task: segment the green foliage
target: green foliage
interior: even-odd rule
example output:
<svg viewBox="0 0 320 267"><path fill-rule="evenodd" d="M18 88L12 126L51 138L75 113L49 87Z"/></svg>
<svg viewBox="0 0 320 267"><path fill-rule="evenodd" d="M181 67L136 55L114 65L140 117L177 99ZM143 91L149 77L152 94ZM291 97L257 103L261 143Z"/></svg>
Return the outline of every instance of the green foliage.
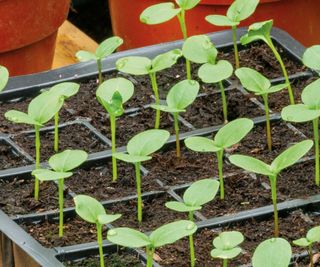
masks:
<svg viewBox="0 0 320 267"><path fill-rule="evenodd" d="M217 83L222 81L232 76L233 71L233 67L228 61L224 60L219 60L216 64L206 63L201 66L198 71L199 78L205 83Z"/></svg>
<svg viewBox="0 0 320 267"><path fill-rule="evenodd" d="M189 10L193 8L200 3L201 0L175 0L175 1L179 7L185 10Z"/></svg>
<svg viewBox="0 0 320 267"><path fill-rule="evenodd" d="M320 45L315 45L306 49L306 50L303 55L302 61L304 65L308 67L317 71L320 71Z"/></svg>
<svg viewBox="0 0 320 267"><path fill-rule="evenodd" d="M180 8L175 8L175 7L174 3L164 2L166 3L162 3L150 6L143 11L140 16L140 21L143 23L151 25L156 24L160 24L162 23L170 20L179 14L181 10Z"/></svg>
<svg viewBox="0 0 320 267"><path fill-rule="evenodd" d="M316 227L311 228L307 233L306 237L301 238L293 241L293 245L294 244L298 246L304 247L308 247L314 243L316 242L320 242L320 226L316 226Z"/></svg>
<svg viewBox="0 0 320 267"><path fill-rule="evenodd" d="M265 42L269 45L271 40L270 35L271 30L273 25L273 20L266 20L268 21L258 22L253 24L249 26L248 33L243 36L242 36L240 40L242 45L245 45L250 43L254 41L261 40Z"/></svg>
<svg viewBox="0 0 320 267"><path fill-rule="evenodd" d="M214 238L213 243L214 248L211 252L211 256L214 258L226 259L230 259L234 258L240 254L242 249L238 246L244 241L244 237L241 232L235 231L226 231L228 232L224 232L220 233L218 237Z"/></svg>
<svg viewBox="0 0 320 267"><path fill-rule="evenodd" d="M7 84L9 77L9 73L7 69L3 66L0 66L0 92L4 89Z"/></svg>
<svg viewBox="0 0 320 267"><path fill-rule="evenodd" d="M80 86L79 84L72 82L64 82L53 86L49 91L50 93L55 94L59 96L63 96L64 99L67 99L74 95L78 93Z"/></svg>

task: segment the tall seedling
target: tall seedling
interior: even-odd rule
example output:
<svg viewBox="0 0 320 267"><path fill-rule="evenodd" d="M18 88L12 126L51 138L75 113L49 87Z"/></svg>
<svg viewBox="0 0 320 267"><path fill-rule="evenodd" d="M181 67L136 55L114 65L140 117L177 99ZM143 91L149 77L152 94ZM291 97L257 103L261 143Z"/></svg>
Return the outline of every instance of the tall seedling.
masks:
<svg viewBox="0 0 320 267"><path fill-rule="evenodd" d="M227 103L223 82L223 81L231 76L233 72L233 67L229 62L225 60L221 60L217 61L217 56L218 52L210 40L206 35L196 35L198 36L193 36L187 39L184 44L182 50L183 55L191 61L202 65L198 71L198 75L201 80L205 83L218 83L221 91L222 102L223 106L223 114L225 122L228 120Z"/></svg>
<svg viewBox="0 0 320 267"><path fill-rule="evenodd" d="M137 208L138 213L137 214L139 224L142 222L142 207L141 184L141 172L140 170L141 162L146 161L153 158L149 155L160 149L166 142L170 136L169 132L165 130L160 130L152 129L140 133L131 138L127 145L127 153L116 153L112 155L118 159L135 165L136 183L138 199Z"/></svg>
<svg viewBox="0 0 320 267"><path fill-rule="evenodd" d="M3 89L6 87L9 77L9 73L7 69L3 66L0 65L0 92L4 90Z"/></svg>
<svg viewBox="0 0 320 267"><path fill-rule="evenodd" d="M120 37L114 36L103 41L98 47L94 53L93 52L81 50L76 53L76 57L77 57L79 61L84 62L92 60L95 60L97 64L98 73L99 77L99 83L100 85L103 81L102 72L102 60L112 54L119 46L123 44L123 40Z"/></svg>
<svg viewBox="0 0 320 267"><path fill-rule="evenodd" d="M224 193L223 166L223 160L224 150L238 143L250 132L253 127L253 121L245 118L241 118L230 122L224 126L218 131L213 140L205 137L190 137L185 140L185 145L190 149L197 152L214 152L217 154L220 185L220 199L224 199L225 194Z"/></svg>
<svg viewBox="0 0 320 267"><path fill-rule="evenodd" d="M283 152L275 158L271 164L269 165L259 160L249 156L239 155L231 155L229 158L230 162L235 165L248 171L268 176L270 181L271 187L272 200L274 209L274 236L279 237L278 213L277 206L277 191L276 187L277 177L280 172L284 169L294 164L308 152L311 148L314 143L310 140L304 140L290 147Z"/></svg>
<svg viewBox="0 0 320 267"><path fill-rule="evenodd" d="M149 25L160 24L168 21L177 16L179 21L182 34L185 41L188 37L186 22L185 17L185 12L195 7L201 0L176 0L175 2L180 7L176 8L174 3L168 2L153 5L147 8L141 13L140 18L141 22ZM192 80L191 71L191 66L190 61L186 58L186 67L187 79Z"/></svg>
<svg viewBox="0 0 320 267"><path fill-rule="evenodd" d="M116 153L116 118L121 116L124 113L123 104L129 100L132 96L134 92L134 86L132 82L126 79L119 77L121 78L114 78L106 81L101 84L98 88L96 92L96 96L99 102L105 109L109 114L111 129L112 153ZM116 159L112 154L112 180L116 182L117 176L117 166Z"/></svg>
<svg viewBox="0 0 320 267"><path fill-rule="evenodd" d="M263 22L255 23L249 26L248 32L246 35L242 36L240 41L242 45L245 45L255 41L260 40L264 42L269 46L279 63L281 67L287 86L289 95L290 103L290 104L294 104L294 97L293 93L287 72L287 71L280 55L274 45L270 35L270 32L272 28L273 24L273 20L269 20Z"/></svg>
<svg viewBox="0 0 320 267"><path fill-rule="evenodd" d="M63 216L64 200L64 179L71 177L73 174L71 171L82 164L87 159L88 155L85 151L79 150L66 150L54 155L49 159L49 165L52 170L46 169L38 169L33 171L32 173L35 177L41 181L58 181L59 203L59 237L63 237L63 228L64 220Z"/></svg>
<svg viewBox="0 0 320 267"><path fill-rule="evenodd" d="M151 60L147 57L133 56L125 57L120 59L116 62L116 66L119 71L130 74L135 75L149 75L151 81L152 89L154 93L155 99L155 104L158 105L160 104L159 92L157 82L156 76L157 72L162 70L167 69L174 65L182 54L180 49L175 49L168 52L161 54L157 56ZM160 125L160 110L156 110L155 128L158 129Z"/></svg>
<svg viewBox="0 0 320 267"><path fill-rule="evenodd" d="M263 99L264 103L266 118L266 126L267 144L270 151L272 150L272 142L270 122L269 111L268 100L268 96L270 93L274 93L279 91L287 87L287 84L280 84L272 86L268 79L258 72L252 69L243 67L235 71L236 76L239 78L241 83L244 88L252 92L256 95L260 95Z"/></svg>
<svg viewBox="0 0 320 267"><path fill-rule="evenodd" d="M181 156L180 148L179 127L179 122L178 117L180 112L185 112L187 107L193 103L197 96L199 91L200 86L198 82L193 80L183 80L172 87L167 96L166 101L166 105L151 105L152 108L166 112L172 113L174 120L174 125L176 137L176 153L177 157Z"/></svg>
<svg viewBox="0 0 320 267"><path fill-rule="evenodd" d="M227 11L226 16L222 15L208 15L205 19L210 23L214 25L219 26L231 27L232 31L232 34L234 49L236 68L238 69L240 66L239 60L239 56L237 44L237 27L240 23L242 21L246 19L252 15L255 11L258 4L259 4L259 0L235 0L230 6Z"/></svg>

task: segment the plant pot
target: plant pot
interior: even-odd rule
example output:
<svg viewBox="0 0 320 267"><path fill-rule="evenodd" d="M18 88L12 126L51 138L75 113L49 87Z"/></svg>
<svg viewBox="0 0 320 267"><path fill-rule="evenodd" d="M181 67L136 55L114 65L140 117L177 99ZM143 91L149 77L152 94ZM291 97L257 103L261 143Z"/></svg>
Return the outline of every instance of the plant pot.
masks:
<svg viewBox="0 0 320 267"><path fill-rule="evenodd" d="M57 30L67 17L69 8L70 0L50 0L46 1L38 0L32 0L28 1L20 0L0 0L0 38L1 42L0 47L0 65L6 66L9 70L11 76L27 74L38 72L51 69L54 53Z"/></svg>
<svg viewBox="0 0 320 267"><path fill-rule="evenodd" d="M172 19L171 21L158 25L149 25L143 24L139 21L139 17L142 11L149 6L158 3L165 2L165 0L137 0L133 3L129 0L109 0L109 5L112 22L113 34L122 37L126 42L119 48L123 50L170 41L181 39L182 37L178 19ZM320 12L320 7L316 1L310 0L303 1L297 0L262 0L253 16L241 23L241 26L246 26L258 21L268 20L273 17L275 26L280 28L286 31L305 46L309 46L320 42L320 31L318 26L318 15ZM198 6L192 10L186 12L186 16L187 26L189 35L194 35L212 32L220 31L228 28L214 26L205 21L206 16L212 14L221 14L225 15L229 5L234 1L228 0L202 0Z"/></svg>

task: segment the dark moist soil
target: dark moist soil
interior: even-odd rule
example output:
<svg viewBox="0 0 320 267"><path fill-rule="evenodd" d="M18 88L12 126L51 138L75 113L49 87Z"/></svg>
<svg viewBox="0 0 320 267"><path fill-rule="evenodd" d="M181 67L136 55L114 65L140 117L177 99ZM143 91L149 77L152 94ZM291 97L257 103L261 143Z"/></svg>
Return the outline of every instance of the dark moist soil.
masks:
<svg viewBox="0 0 320 267"><path fill-rule="evenodd" d="M297 123L290 123L296 128L304 134L307 138L314 139L313 126L312 120L307 122ZM320 126L319 124L319 128L320 130Z"/></svg>
<svg viewBox="0 0 320 267"><path fill-rule="evenodd" d="M197 261L197 266L214 267L221 266L222 262L218 259L212 259L209 252L213 249L212 240L222 231L239 231L244 235L245 240L240 246L244 251L236 258L229 262L229 266L238 266L242 264L250 263L254 251L258 244L267 239L272 238L273 232L273 219L271 216L270 218L259 222L254 219L245 222L241 222L231 225L216 229L206 229L198 230L195 239L195 250ZM285 238L290 244L294 240L305 236L308 230L320 223L320 217L312 214L308 215L299 210L297 210L287 215L280 216L279 221L281 237ZM156 250L157 255L162 259L158 262L163 266L176 266L177 261L180 267L185 267L189 266L189 244L186 238L175 243ZM294 253L299 252L303 252L304 250L296 247L292 247Z"/></svg>
<svg viewBox="0 0 320 267"><path fill-rule="evenodd" d="M195 127L200 129L201 128L215 126L223 124L224 120L223 115L221 95L219 92L215 94L211 94L207 96L199 97L195 100L193 104L188 108L186 112L180 115ZM228 110L228 120L230 121L235 119L244 117L251 118L264 115L264 111L258 106L251 101L248 97L244 95L239 91L235 89L235 90L226 91L227 102Z"/></svg>
<svg viewBox="0 0 320 267"><path fill-rule="evenodd" d="M25 157L21 155L16 151L8 144L2 140L0 140L0 170L23 166L28 164L30 163Z"/></svg>
<svg viewBox="0 0 320 267"><path fill-rule="evenodd" d="M71 125L67 125L64 127L59 129L59 151L62 151L66 149L80 149L84 150L89 153L99 152L111 148L105 144L97 137L86 127L82 125L76 123ZM53 147L54 141L54 135L53 131L43 131L40 133L41 151L41 161L46 160L55 154ZM28 153L35 158L35 146L34 133L31 134L25 133L13 136L14 141Z"/></svg>

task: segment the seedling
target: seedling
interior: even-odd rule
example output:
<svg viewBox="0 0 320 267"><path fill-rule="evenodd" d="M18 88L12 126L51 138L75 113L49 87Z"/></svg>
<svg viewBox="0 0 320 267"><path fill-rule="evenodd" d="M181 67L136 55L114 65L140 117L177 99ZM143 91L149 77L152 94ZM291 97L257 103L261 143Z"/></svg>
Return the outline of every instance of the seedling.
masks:
<svg viewBox="0 0 320 267"><path fill-rule="evenodd" d="M100 267L104 267L104 256L102 244L102 226L113 222L121 217L121 214L107 214L103 206L100 202L93 198L89 196L83 195L77 195L74 199L75 204L76 208L76 213L84 220L92 224L96 224L97 234L97 242L99 247L100 263Z"/></svg>
<svg viewBox="0 0 320 267"><path fill-rule="evenodd" d="M259 160L249 156L239 155L231 155L229 158L230 162L235 165L248 171L268 176L270 181L271 187L272 200L274 209L274 236L279 237L278 213L277 206L277 191L276 187L277 177L280 172L284 169L294 164L301 158L310 150L313 145L312 140L304 140L290 147L284 151L274 159L272 163L269 165Z"/></svg>
<svg viewBox="0 0 320 267"><path fill-rule="evenodd" d="M315 182L318 187L320 184L320 176L319 171L320 173L319 152L319 127L320 105L320 97L319 93L320 79L318 79L307 86L303 89L301 96L302 104L290 105L284 108L281 113L282 119L287 121L294 122L298 122L296 123L303 122L312 121L313 125L314 140L315 146Z"/></svg>
<svg viewBox="0 0 320 267"><path fill-rule="evenodd" d="M113 154L116 153L116 118L121 116L124 113L123 104L129 100L132 96L134 92L134 86L132 82L126 79L119 77L121 78L114 78L106 81L102 83L99 87L96 92L96 96L99 102L105 109L108 113L110 118L111 131L112 151ZM117 166L116 159L112 154L112 170L113 176L112 180L116 182L117 176Z"/></svg>
<svg viewBox="0 0 320 267"><path fill-rule="evenodd" d="M272 238L266 240L259 244L254 253L252 260L252 267L288 267L291 260L292 250L289 242L282 238Z"/></svg>
<svg viewBox="0 0 320 267"><path fill-rule="evenodd" d="M149 155L160 149L166 142L170 136L169 132L165 130L160 130L152 129L140 133L131 138L127 145L127 153L116 153L112 155L118 159L129 163L133 163L135 166L136 183L138 199L137 209L139 214L137 214L139 223L143 222L142 221L142 208L141 185L141 177L140 168L141 162L146 161L153 158Z"/></svg>
<svg viewBox="0 0 320 267"><path fill-rule="evenodd" d="M201 0L177 0L175 1L179 8L175 7L174 3L168 2L153 5L147 8L141 13L140 18L141 22L149 25L160 24L168 21L177 16L179 21L182 34L185 41L188 37L188 36L185 18L185 12L195 7ZM191 66L190 61L186 58L186 65L187 79L192 80L191 73Z"/></svg>
<svg viewBox="0 0 320 267"><path fill-rule="evenodd" d="M31 101L28 107L28 113L26 113L14 110L7 111L4 116L9 120L15 123L23 123L33 125L35 129L35 137L36 159L36 169L39 169L40 165L40 129L46 123L53 118L55 114L59 111L63 104L63 98L59 95L53 95L47 91L42 93ZM38 200L39 196L39 181L36 177L35 181L34 196L35 200Z"/></svg>
<svg viewBox="0 0 320 267"><path fill-rule="evenodd" d="M79 150L66 150L54 155L49 159L48 163L52 170L46 169L38 169L33 171L32 173L38 180L43 181L58 181L59 203L59 237L63 237L63 228L64 220L63 216L64 200L64 179L71 177L73 174L71 171L82 164L87 159L88 155L85 151Z"/></svg>
<svg viewBox="0 0 320 267"><path fill-rule="evenodd" d="M313 258L313 254L312 247L314 243L319 242L320 242L320 226L316 226L316 227L311 228L307 233L306 237L301 238L293 241L293 243L294 245L307 248L310 260L310 266L313 267L314 265Z"/></svg>
<svg viewBox="0 0 320 267"><path fill-rule="evenodd" d="M214 238L213 242L213 246L215 247L211 252L211 256L214 258L219 258L223 260L223 267L227 267L228 265L228 260L232 259L236 257L240 254L242 250L238 245L242 243L244 241L244 237L241 232L235 231L228 231L220 233L218 237Z"/></svg>
<svg viewBox="0 0 320 267"><path fill-rule="evenodd" d="M224 126L218 131L213 140L205 137L190 137L185 140L185 145L190 149L197 152L216 152L218 161L218 168L220 184L220 199L224 200L224 191L223 168L223 162L224 150L238 143L250 132L253 127L253 121L245 118L241 118L230 122Z"/></svg>
<svg viewBox="0 0 320 267"><path fill-rule="evenodd" d="M273 87L268 79L258 72L252 69L243 67L235 71L236 76L239 78L241 83L243 87L259 96L259 95L263 98L266 117L266 124L267 144L270 151L272 150L272 142L270 122L269 111L268 100L268 96L270 93L274 93L279 91L287 87L287 84L279 84L274 86Z"/></svg>
<svg viewBox="0 0 320 267"><path fill-rule="evenodd" d="M109 230L107 234L107 239L111 242L118 245L131 248L137 248L146 247L147 261L146 267L153 267L153 256L155 252L155 249L163 246L169 244L173 244L178 240L184 237L189 236L196 232L197 228L196 224L194 222L187 220L180 220L175 222L169 223L162 226L153 231L149 236L139 231L129 228L122 227Z"/></svg>
<svg viewBox="0 0 320 267"><path fill-rule="evenodd" d="M208 22L214 25L219 26L231 27L232 31L232 34L234 49L236 67L237 69L240 67L238 50L237 43L237 27L241 22L249 17L254 13L259 2L259 0L235 0L230 6L227 11L226 16L222 15L210 15L205 18Z"/></svg>
<svg viewBox="0 0 320 267"><path fill-rule="evenodd" d="M216 61L217 56L218 52L210 40L206 35L196 35L198 36L193 36L187 39L184 44L182 50L183 55L192 62L198 63L199 64L204 64L199 68L198 73L199 78L205 83L218 83L220 87L223 107L223 112L225 123L228 119L227 104L223 83L223 81L231 76L233 72L233 67L228 61L224 60Z"/></svg>
<svg viewBox="0 0 320 267"><path fill-rule="evenodd" d="M164 204L166 207L172 210L179 212L188 212L189 220L194 222L194 212L202 209L202 205L203 205L213 200L218 191L219 187L219 182L215 180L211 179L204 179L194 182L184 193L183 198L183 202L174 201L170 201ZM194 244L193 239L193 235L189 235L190 257L190 262L192 267L194 267L196 259L195 256Z"/></svg>
<svg viewBox="0 0 320 267"><path fill-rule="evenodd" d="M81 50L76 53L76 57L77 57L79 61L84 62L92 60L95 60L97 64L99 83L100 85L103 81L102 72L102 60L112 54L117 48L123 44L123 40L119 37L117 36L113 36L103 41L98 47L94 53L93 52Z"/></svg>
<svg viewBox="0 0 320 267"><path fill-rule="evenodd" d="M116 63L116 67L119 71L130 74L135 75L149 75L151 81L152 89L154 93L155 99L155 104L158 105L160 104L160 100L156 76L157 72L169 68L174 65L182 54L180 49L175 49L168 52L161 54L157 56L151 60L146 57L134 56L126 57L119 59ZM158 129L160 124L160 110L156 110L155 128Z"/></svg>
<svg viewBox="0 0 320 267"><path fill-rule="evenodd" d="M179 126L179 122L178 117L180 112L185 112L187 107L193 103L197 96L199 91L200 86L198 82L193 80L183 80L178 83L172 87L167 96L166 101L167 105L151 105L152 108L166 112L172 113L174 120L174 125L176 137L176 154L179 159L181 155L180 149Z"/></svg>
<svg viewBox="0 0 320 267"><path fill-rule="evenodd" d="M274 45L270 35L270 32L272 28L273 24L273 20L269 20L267 21L266 21L255 23L249 26L248 32L246 35L242 36L240 40L242 45L245 45L255 41L260 40L264 42L269 46L280 65L287 85L289 95L290 103L290 104L294 104L294 97L290 82L288 76L287 71L280 55Z"/></svg>
<svg viewBox="0 0 320 267"><path fill-rule="evenodd" d="M320 70L320 45L315 45L306 49L306 50L303 55L302 61L304 65L318 72L319 74Z"/></svg>
<svg viewBox="0 0 320 267"><path fill-rule="evenodd" d="M7 69L3 66L0 66L0 92L6 87L9 77L9 73Z"/></svg>

